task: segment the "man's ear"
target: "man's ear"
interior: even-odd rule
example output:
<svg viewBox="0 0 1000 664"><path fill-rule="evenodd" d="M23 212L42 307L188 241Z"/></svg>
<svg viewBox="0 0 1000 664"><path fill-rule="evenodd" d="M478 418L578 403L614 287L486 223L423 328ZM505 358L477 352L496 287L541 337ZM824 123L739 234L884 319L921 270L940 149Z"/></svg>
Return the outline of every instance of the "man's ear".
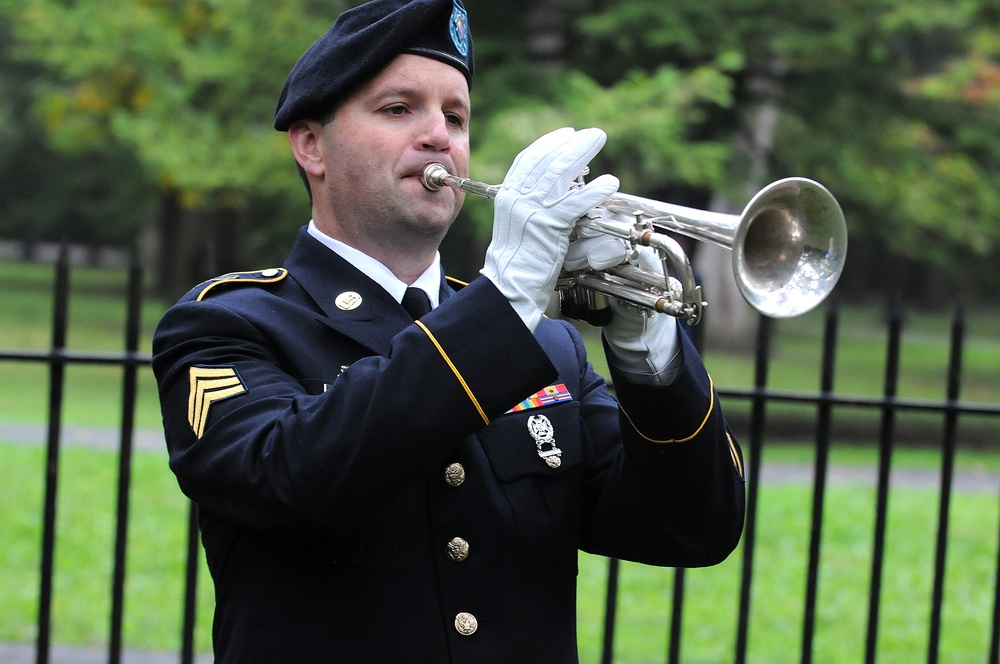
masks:
<svg viewBox="0 0 1000 664"><path fill-rule="evenodd" d="M319 178L325 174L325 168L320 147L322 126L310 120L300 120L293 123L289 128L288 133L290 145L294 156L297 162L308 175Z"/></svg>

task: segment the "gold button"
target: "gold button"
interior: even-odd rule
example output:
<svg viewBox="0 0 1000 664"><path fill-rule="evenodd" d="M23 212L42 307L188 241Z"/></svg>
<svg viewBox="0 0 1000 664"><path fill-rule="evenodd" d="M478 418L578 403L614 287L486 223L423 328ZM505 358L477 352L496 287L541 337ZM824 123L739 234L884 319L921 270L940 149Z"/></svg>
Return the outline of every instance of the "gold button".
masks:
<svg viewBox="0 0 1000 664"><path fill-rule="evenodd" d="M447 552L448 556L452 561L461 562L467 559L470 550L469 543L465 540L459 537L455 537L447 543Z"/></svg>
<svg viewBox="0 0 1000 664"><path fill-rule="evenodd" d="M464 467L459 463L451 463L445 470L445 482L452 487L458 487L465 481L466 475Z"/></svg>
<svg viewBox="0 0 1000 664"><path fill-rule="evenodd" d="M470 613L462 612L456 615L455 624L456 629L462 636L469 636L475 633L478 627L478 622L475 616Z"/></svg>

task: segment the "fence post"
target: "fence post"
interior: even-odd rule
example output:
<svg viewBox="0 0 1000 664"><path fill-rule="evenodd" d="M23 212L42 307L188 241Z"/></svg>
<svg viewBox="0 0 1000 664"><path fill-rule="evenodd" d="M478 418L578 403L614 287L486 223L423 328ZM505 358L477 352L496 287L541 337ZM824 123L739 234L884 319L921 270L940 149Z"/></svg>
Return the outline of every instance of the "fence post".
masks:
<svg viewBox="0 0 1000 664"><path fill-rule="evenodd" d="M748 636L753 570L753 560L756 529L756 510L759 485L759 472L761 461L767 397L765 393L767 385L770 354L772 323L771 318L759 317L756 346L754 387L750 422L749 457L744 470L749 482L747 498L745 531L743 538L743 559L738 626L735 657L736 664L745 664L748 647Z"/></svg>
<svg viewBox="0 0 1000 664"><path fill-rule="evenodd" d="M674 568L674 579L672 597L672 605L668 652L668 664L680 664L680 649L682 638L682 627L685 575L685 568Z"/></svg>
<svg viewBox="0 0 1000 664"><path fill-rule="evenodd" d="M956 310L953 320L947 384L947 401L944 426L938 528L935 559L935 571L933 587L932 611L928 652L928 664L936 664L939 655L941 622L950 502L953 481L958 409L954 407L959 398L964 330L964 316L960 305Z"/></svg>
<svg viewBox="0 0 1000 664"><path fill-rule="evenodd" d="M813 489L813 503L806 596L803 627L802 663L807 664L812 661L812 654L815 625L818 590L821 536L831 434L832 402L837 337L838 309L836 299L831 299L827 312L824 338L821 387L818 403L816 446L816 460Z"/></svg>
<svg viewBox="0 0 1000 664"><path fill-rule="evenodd" d="M137 383L137 363L134 357L138 349L141 320L142 290L142 271L134 250L129 273L125 337L125 349L127 358L123 364L122 417L120 433L116 529L114 556L109 664L121 663L127 538L134 423Z"/></svg>
<svg viewBox="0 0 1000 664"><path fill-rule="evenodd" d="M58 484L59 458L59 448L61 432L61 417L65 364L69 278L68 248L65 243L61 246L56 268L51 351L49 361L48 436L46 454L43 533L36 659L37 664L47 664L49 660L51 631L51 621Z"/></svg>
<svg viewBox="0 0 1000 664"><path fill-rule="evenodd" d="M989 664L1000 664L1000 537L998 537L997 562L994 580L995 587L992 630L990 652L988 660ZM998 535L1000 535L1000 528L998 528Z"/></svg>
<svg viewBox="0 0 1000 664"><path fill-rule="evenodd" d="M615 625L619 570L620 564L617 558L609 558L608 577L606 592L605 619L604 639L601 663L606 664L613 664L613 648Z"/></svg>
<svg viewBox="0 0 1000 664"><path fill-rule="evenodd" d="M196 623L197 593L198 566L199 560L198 556L200 541L198 521L198 509L197 504L191 501L189 505L188 526L188 536L186 564L185 595L182 634L182 645L181 660L182 664L192 664L194 660L194 639Z"/></svg>
<svg viewBox="0 0 1000 664"><path fill-rule="evenodd" d="M884 398L879 437L879 453L876 519L874 537L866 644L866 664L875 664L885 544L891 463L895 430L895 399L898 389L901 324L900 298L895 297L891 306L889 324L889 334L883 394Z"/></svg>

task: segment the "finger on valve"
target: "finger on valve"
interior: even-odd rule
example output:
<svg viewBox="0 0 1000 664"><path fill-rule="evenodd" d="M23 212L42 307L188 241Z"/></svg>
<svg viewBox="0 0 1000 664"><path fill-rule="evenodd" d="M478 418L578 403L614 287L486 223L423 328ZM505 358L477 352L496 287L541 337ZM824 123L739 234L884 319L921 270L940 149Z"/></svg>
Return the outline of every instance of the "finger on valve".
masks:
<svg viewBox="0 0 1000 664"><path fill-rule="evenodd" d="M607 234L599 234L586 237L579 237L569 245L563 267L570 272L587 269L601 271L627 262L631 254L628 244L621 239Z"/></svg>

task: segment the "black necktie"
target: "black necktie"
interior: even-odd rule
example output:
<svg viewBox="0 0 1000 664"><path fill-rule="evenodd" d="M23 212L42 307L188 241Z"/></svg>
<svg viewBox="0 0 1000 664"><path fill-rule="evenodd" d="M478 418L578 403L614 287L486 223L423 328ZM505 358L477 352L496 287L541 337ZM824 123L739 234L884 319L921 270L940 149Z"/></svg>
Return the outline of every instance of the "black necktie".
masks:
<svg viewBox="0 0 1000 664"><path fill-rule="evenodd" d="M415 321L432 310L429 298L425 291L419 288L413 287L408 287L403 297L402 302L403 306Z"/></svg>

